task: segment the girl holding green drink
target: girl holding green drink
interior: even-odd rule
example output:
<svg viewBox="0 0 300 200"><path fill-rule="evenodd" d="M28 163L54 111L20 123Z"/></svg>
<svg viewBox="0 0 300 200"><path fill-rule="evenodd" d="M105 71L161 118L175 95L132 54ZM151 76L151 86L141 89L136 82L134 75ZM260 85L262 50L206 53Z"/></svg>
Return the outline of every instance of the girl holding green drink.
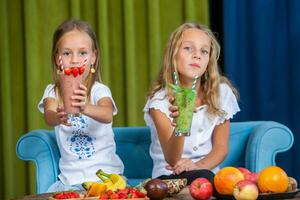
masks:
<svg viewBox="0 0 300 200"><path fill-rule="evenodd" d="M189 185L195 178L202 177L208 178L213 183L214 173L219 170L218 165L225 159L228 149L230 120L239 110L236 97L237 93L230 83L228 79L219 73L217 62L220 51L220 46L212 32L207 28L202 25L194 23L185 23L178 27L172 34L168 43L164 56L161 70L149 91L148 100L144 108L144 117L146 124L151 128L151 139L150 154L154 162L154 166L152 174L153 178L157 177L162 179L179 178L187 178ZM187 108L192 101L191 124L189 124L188 109L183 110L183 107ZM184 131L178 131L180 127L184 127ZM185 115L180 121L180 115Z"/></svg>

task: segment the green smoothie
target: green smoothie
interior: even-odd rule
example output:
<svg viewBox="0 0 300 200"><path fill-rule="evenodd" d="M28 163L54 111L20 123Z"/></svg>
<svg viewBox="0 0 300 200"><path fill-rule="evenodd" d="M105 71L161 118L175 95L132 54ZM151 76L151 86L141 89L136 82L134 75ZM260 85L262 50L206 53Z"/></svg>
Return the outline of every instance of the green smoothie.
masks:
<svg viewBox="0 0 300 200"><path fill-rule="evenodd" d="M180 87L172 84L169 85L172 89L175 95L175 100L174 104L178 107L179 115L176 119L176 123L175 134L177 136L189 136L192 122L194 106L195 106L196 93L193 89L183 88Z"/></svg>

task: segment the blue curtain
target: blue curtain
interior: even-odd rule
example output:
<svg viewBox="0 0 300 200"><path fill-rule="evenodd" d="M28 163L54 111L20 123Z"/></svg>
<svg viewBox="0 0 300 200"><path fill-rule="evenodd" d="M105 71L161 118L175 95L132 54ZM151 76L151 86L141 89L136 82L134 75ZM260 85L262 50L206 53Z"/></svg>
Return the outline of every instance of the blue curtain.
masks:
<svg viewBox="0 0 300 200"><path fill-rule="evenodd" d="M300 77L300 0L224 0L223 5L224 19L224 48L225 72L233 82L240 92L240 102L241 112L236 116L235 121L259 120L277 121L285 125L290 128L294 135L295 141L292 149L287 152L278 155L276 159L277 165L285 169L289 175L295 177L300 180L300 140Z"/></svg>

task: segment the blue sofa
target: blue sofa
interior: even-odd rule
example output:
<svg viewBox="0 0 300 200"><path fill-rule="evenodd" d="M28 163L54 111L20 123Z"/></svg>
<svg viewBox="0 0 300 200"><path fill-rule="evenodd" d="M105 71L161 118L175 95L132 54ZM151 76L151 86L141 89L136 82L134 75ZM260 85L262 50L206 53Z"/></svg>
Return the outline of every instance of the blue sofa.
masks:
<svg viewBox="0 0 300 200"><path fill-rule="evenodd" d="M220 167L229 166L243 166L253 171L258 172L264 168L271 165L276 165L275 160L276 154L290 149L293 143L293 136L290 130L285 126L276 122L266 121L258 121L254 122L239 122L231 123L230 132L230 143L229 152L225 160ZM44 193L50 185L56 181L59 173L58 164L60 154L56 142L55 135L53 130L33 130L21 137L17 143L16 148L16 153L19 158L23 160L29 160L34 162L36 166L36 193ZM117 153L122 160L125 166L124 175L128 178L128 182L133 186L146 178L150 178L153 164L149 155L150 135L150 129L147 127L118 127L114 129L117 148Z"/></svg>

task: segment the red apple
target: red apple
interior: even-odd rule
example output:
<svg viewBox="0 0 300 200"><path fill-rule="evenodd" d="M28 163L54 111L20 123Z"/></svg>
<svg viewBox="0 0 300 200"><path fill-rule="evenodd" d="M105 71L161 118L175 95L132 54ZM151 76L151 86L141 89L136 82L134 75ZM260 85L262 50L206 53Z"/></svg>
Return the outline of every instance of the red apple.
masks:
<svg viewBox="0 0 300 200"><path fill-rule="evenodd" d="M252 172L246 168L242 167L237 167L237 169L239 169L243 174L245 178L246 174L250 174Z"/></svg>
<svg viewBox="0 0 300 200"><path fill-rule="evenodd" d="M248 180L241 180L243 181L239 181L235 186L233 190L233 195L236 200L255 200L258 198L259 192L257 185L253 182Z"/></svg>
<svg viewBox="0 0 300 200"><path fill-rule="evenodd" d="M247 180L251 181L255 183L257 183L258 178L258 174L254 172L250 173L245 175L245 180Z"/></svg>
<svg viewBox="0 0 300 200"><path fill-rule="evenodd" d="M194 180L189 187L189 190L192 197L196 200L206 200L211 198L213 192L213 188L212 184L207 180L209 179L203 178L198 178Z"/></svg>

